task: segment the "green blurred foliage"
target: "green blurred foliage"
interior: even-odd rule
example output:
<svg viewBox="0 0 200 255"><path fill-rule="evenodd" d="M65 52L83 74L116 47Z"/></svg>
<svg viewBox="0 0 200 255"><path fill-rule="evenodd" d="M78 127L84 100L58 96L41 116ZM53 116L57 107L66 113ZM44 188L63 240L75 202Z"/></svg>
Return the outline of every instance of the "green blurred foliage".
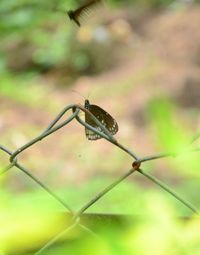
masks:
<svg viewBox="0 0 200 255"><path fill-rule="evenodd" d="M61 70L65 69L66 74L69 72L72 77L76 77L78 74L86 72L94 73L105 69L114 64L114 53L112 53L113 44L109 47L99 42L92 41L83 43L77 39L77 29L75 24L71 23L67 15L67 10L78 7L83 1L52 0L48 1L31 0L27 1L21 0L22 1L14 0L10 1L2 0L0 7L0 34L1 38L0 47L0 71L9 71L20 72L35 71L39 73L49 71L56 69ZM168 0L134 1L125 1L113 0L106 3L112 8L128 8L131 6L133 13L137 13L138 8L144 8L149 9L169 5L172 1ZM97 55L97 51L101 52ZM72 79L68 78L68 82ZM109 58L106 57L110 54Z"/></svg>
<svg viewBox="0 0 200 255"><path fill-rule="evenodd" d="M175 104L170 101L170 99L163 97L159 97L150 102L148 108L149 128L153 138L156 142L158 147L160 151L173 153L177 157L172 157L170 161L172 167L180 172L181 176L185 175L185 176L194 178L200 176L199 167L199 152L192 152L193 145L190 144L194 136L189 126L185 120L181 119L179 114L179 110Z"/></svg>
<svg viewBox="0 0 200 255"><path fill-rule="evenodd" d="M185 148L192 136L187 133L186 124L180 118L178 114L178 109L171 103L169 99L163 97L154 99L149 105L149 117L152 124L152 128L154 132L155 138L159 144L159 145L164 151L175 152L173 153L179 152Z"/></svg>
<svg viewBox="0 0 200 255"><path fill-rule="evenodd" d="M200 237L198 229L200 222L198 217L186 218L177 218L176 208L162 195L154 192L145 191L141 192L138 188L131 189L131 185L124 196L127 206L136 203L142 213L135 215L124 217L122 221L112 219L112 216L105 216L105 219L101 221L94 215L90 215L87 221L81 222L101 237L99 238L92 236L87 232L80 228L73 229L61 237L60 241L42 253L47 255L56 254L90 254L90 253L111 255L120 254L150 255L183 254L198 254L200 247L199 239ZM55 205L52 207L52 201L42 198L40 193L36 197L33 192L16 198L7 192L1 190L1 199L0 222L1 226L0 233L0 252L3 254L21 254L31 255L45 244L56 235L67 229L70 224L67 214L61 212L55 211ZM117 195L111 195L113 198L117 199Z"/></svg>
<svg viewBox="0 0 200 255"><path fill-rule="evenodd" d="M77 31L75 25L70 22L66 14L54 11L57 8L65 11L76 7L84 1L66 0L55 1L23 0L2 0L0 6L0 34L1 38L0 45L0 72L4 73L0 78L0 95L7 97L29 106L40 105L48 94L46 89L33 85L29 81L40 73L57 69L62 70L75 77L82 73L95 73L112 65L114 54L111 46L90 42L83 43L77 40ZM153 191L142 189L135 184L126 182L122 184L91 208L89 212L99 212L131 214L135 212L142 217L138 220L131 219L125 232L117 231L115 227L102 230L104 240L98 241L88 237L66 244L58 244L43 254L88 254L92 253L109 255L122 254L147 255L186 254L198 255L200 248L198 227L200 223L198 219L192 218L187 222L176 220L177 214L188 215L188 210L167 194L159 195ZM0 254L16 254L16 251L22 251L39 248L48 240L61 230L66 223L66 219L57 215L57 211L64 210L51 197L47 198L40 192L33 192L16 195L3 186L0 193ZM184 121L179 118L177 109L167 98L156 99L150 103L148 110L152 136L156 137L158 147L165 151L181 151L188 142L191 136ZM102 186L109 184L111 180L99 178L78 189L71 186L59 192L75 209L79 209L81 205L102 189ZM173 161L175 168L188 177L199 177L199 158L197 154L189 154L185 153ZM137 8L151 9L167 6L175 1L169 0L154 0L130 1L115 0L109 1L111 6L119 8L133 6ZM186 183L177 189L182 191L182 194L190 196L196 203L200 203L197 191L200 183L193 180L192 184ZM119 154L111 168L124 164ZM133 86L132 82L126 80L123 85L128 89ZM2 187L6 180L5 175L1 178ZM107 161L99 162L105 169ZM116 88L120 90L122 86L121 82ZM99 52L97 58L95 52ZM110 94L114 93L111 88Z"/></svg>

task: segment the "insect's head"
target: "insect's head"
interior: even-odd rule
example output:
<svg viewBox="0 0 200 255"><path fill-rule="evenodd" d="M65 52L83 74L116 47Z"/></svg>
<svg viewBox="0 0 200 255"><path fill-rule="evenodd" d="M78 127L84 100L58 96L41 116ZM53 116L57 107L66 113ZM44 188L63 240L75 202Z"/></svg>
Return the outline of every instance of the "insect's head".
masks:
<svg viewBox="0 0 200 255"><path fill-rule="evenodd" d="M70 9L67 13L70 19L74 19L74 12L71 10Z"/></svg>
<svg viewBox="0 0 200 255"><path fill-rule="evenodd" d="M90 103L88 99L85 99L85 105L84 105L86 109L88 109L90 105Z"/></svg>

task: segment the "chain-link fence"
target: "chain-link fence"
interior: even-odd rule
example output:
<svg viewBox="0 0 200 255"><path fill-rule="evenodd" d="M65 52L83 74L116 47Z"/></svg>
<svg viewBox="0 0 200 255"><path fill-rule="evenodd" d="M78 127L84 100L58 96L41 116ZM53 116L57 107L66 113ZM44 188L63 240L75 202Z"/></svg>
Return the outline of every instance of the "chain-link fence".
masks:
<svg viewBox="0 0 200 255"><path fill-rule="evenodd" d="M120 143L120 141L115 139L102 123L87 109L81 105L73 104L74 105L69 105L64 108L41 134L13 152L4 146L0 144L0 150L10 156L10 164L1 170L1 175L12 170L13 166L17 168L32 179L55 199L64 206L71 215L71 224L47 243L39 250L34 254L39 254L41 253L73 229L78 226L83 230L88 232L91 236L96 236L96 233L87 226L82 224L79 220L86 210L99 201L105 195L130 176L136 173L138 173L150 180L167 192L193 212L194 214L198 214L197 209L189 202L177 194L163 182L143 170L143 164L148 161L171 157L175 157L181 154L198 153L200 150L198 147L191 146L200 136L200 134L195 135L181 151L177 152L170 152L143 157L138 156L134 151ZM67 202L62 199L41 181L40 179L33 175L32 171L21 165L18 161L18 156L33 145L48 137L70 123L70 122L75 120L85 127L106 140L126 153L131 157L133 162L128 171L102 190L86 203L77 211L70 207ZM80 117L80 112L83 112L90 117L98 128L95 128ZM71 115L61 123L60 119L65 117L65 113L72 111Z"/></svg>

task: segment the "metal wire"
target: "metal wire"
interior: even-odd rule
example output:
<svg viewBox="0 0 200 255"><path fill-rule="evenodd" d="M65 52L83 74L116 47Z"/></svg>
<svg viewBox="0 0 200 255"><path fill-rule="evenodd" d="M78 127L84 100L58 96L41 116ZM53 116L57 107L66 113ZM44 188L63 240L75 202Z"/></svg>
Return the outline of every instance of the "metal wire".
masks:
<svg viewBox="0 0 200 255"><path fill-rule="evenodd" d="M71 225L67 227L64 231L60 233L48 242L34 255L39 254L54 243L59 239L67 232L68 232L75 227L79 226L95 236L96 234L85 226L79 223L79 219L82 214L95 203L123 181L134 173L138 172L159 186L170 194L175 198L194 212L198 214L197 208L196 210L193 205L192 205L173 191L165 184L153 176L144 172L140 167L141 163L149 161L173 156L174 157L178 155L178 153L172 153L172 152L142 157L137 156L133 151L127 148L114 138L101 122L90 112L81 105L73 104L65 107L55 118L42 133L30 141L13 152L4 146L0 144L0 150L10 155L10 164L3 169L0 174L4 174L15 166L37 183L41 187L60 203L68 210L72 213L73 216ZM125 173L112 183L103 189L100 193L96 195L89 201L82 206L83 207L76 212L74 212L68 205L65 201L58 196L48 187L36 177L32 174L30 170L18 163L17 158L20 154L29 148L33 145L67 125L75 118L80 124L94 132L126 153L130 156L133 163L131 168ZM84 121L79 117L79 112L82 111L90 115L94 122L100 127L101 132ZM72 112L68 118L59 124L58 123L61 119L70 109ZM200 150L198 147L193 149L188 149L187 152L199 152ZM199 138L199 134L192 139L190 145Z"/></svg>

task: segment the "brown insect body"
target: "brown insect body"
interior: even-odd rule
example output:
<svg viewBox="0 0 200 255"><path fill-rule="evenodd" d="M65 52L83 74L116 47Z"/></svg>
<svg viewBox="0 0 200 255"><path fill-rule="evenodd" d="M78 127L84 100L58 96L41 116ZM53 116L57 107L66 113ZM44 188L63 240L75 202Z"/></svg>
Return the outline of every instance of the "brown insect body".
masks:
<svg viewBox="0 0 200 255"><path fill-rule="evenodd" d="M85 15L88 15L92 8L96 5L101 3L103 1L101 0L93 0L88 2L84 5L73 11L74 10L69 10L67 13L70 19L74 21L78 26L81 26L80 19L82 17Z"/></svg>
<svg viewBox="0 0 200 255"><path fill-rule="evenodd" d="M118 132L118 125L114 118L107 112L103 109L100 107L96 105L90 104L89 100L85 100L85 108L92 113L111 134L114 135ZM85 133L88 140L94 140L101 139L102 137L96 133L86 128L85 129ZM96 123L90 116L89 114L85 113L85 119L86 123L90 125L100 131L104 133L104 132Z"/></svg>

